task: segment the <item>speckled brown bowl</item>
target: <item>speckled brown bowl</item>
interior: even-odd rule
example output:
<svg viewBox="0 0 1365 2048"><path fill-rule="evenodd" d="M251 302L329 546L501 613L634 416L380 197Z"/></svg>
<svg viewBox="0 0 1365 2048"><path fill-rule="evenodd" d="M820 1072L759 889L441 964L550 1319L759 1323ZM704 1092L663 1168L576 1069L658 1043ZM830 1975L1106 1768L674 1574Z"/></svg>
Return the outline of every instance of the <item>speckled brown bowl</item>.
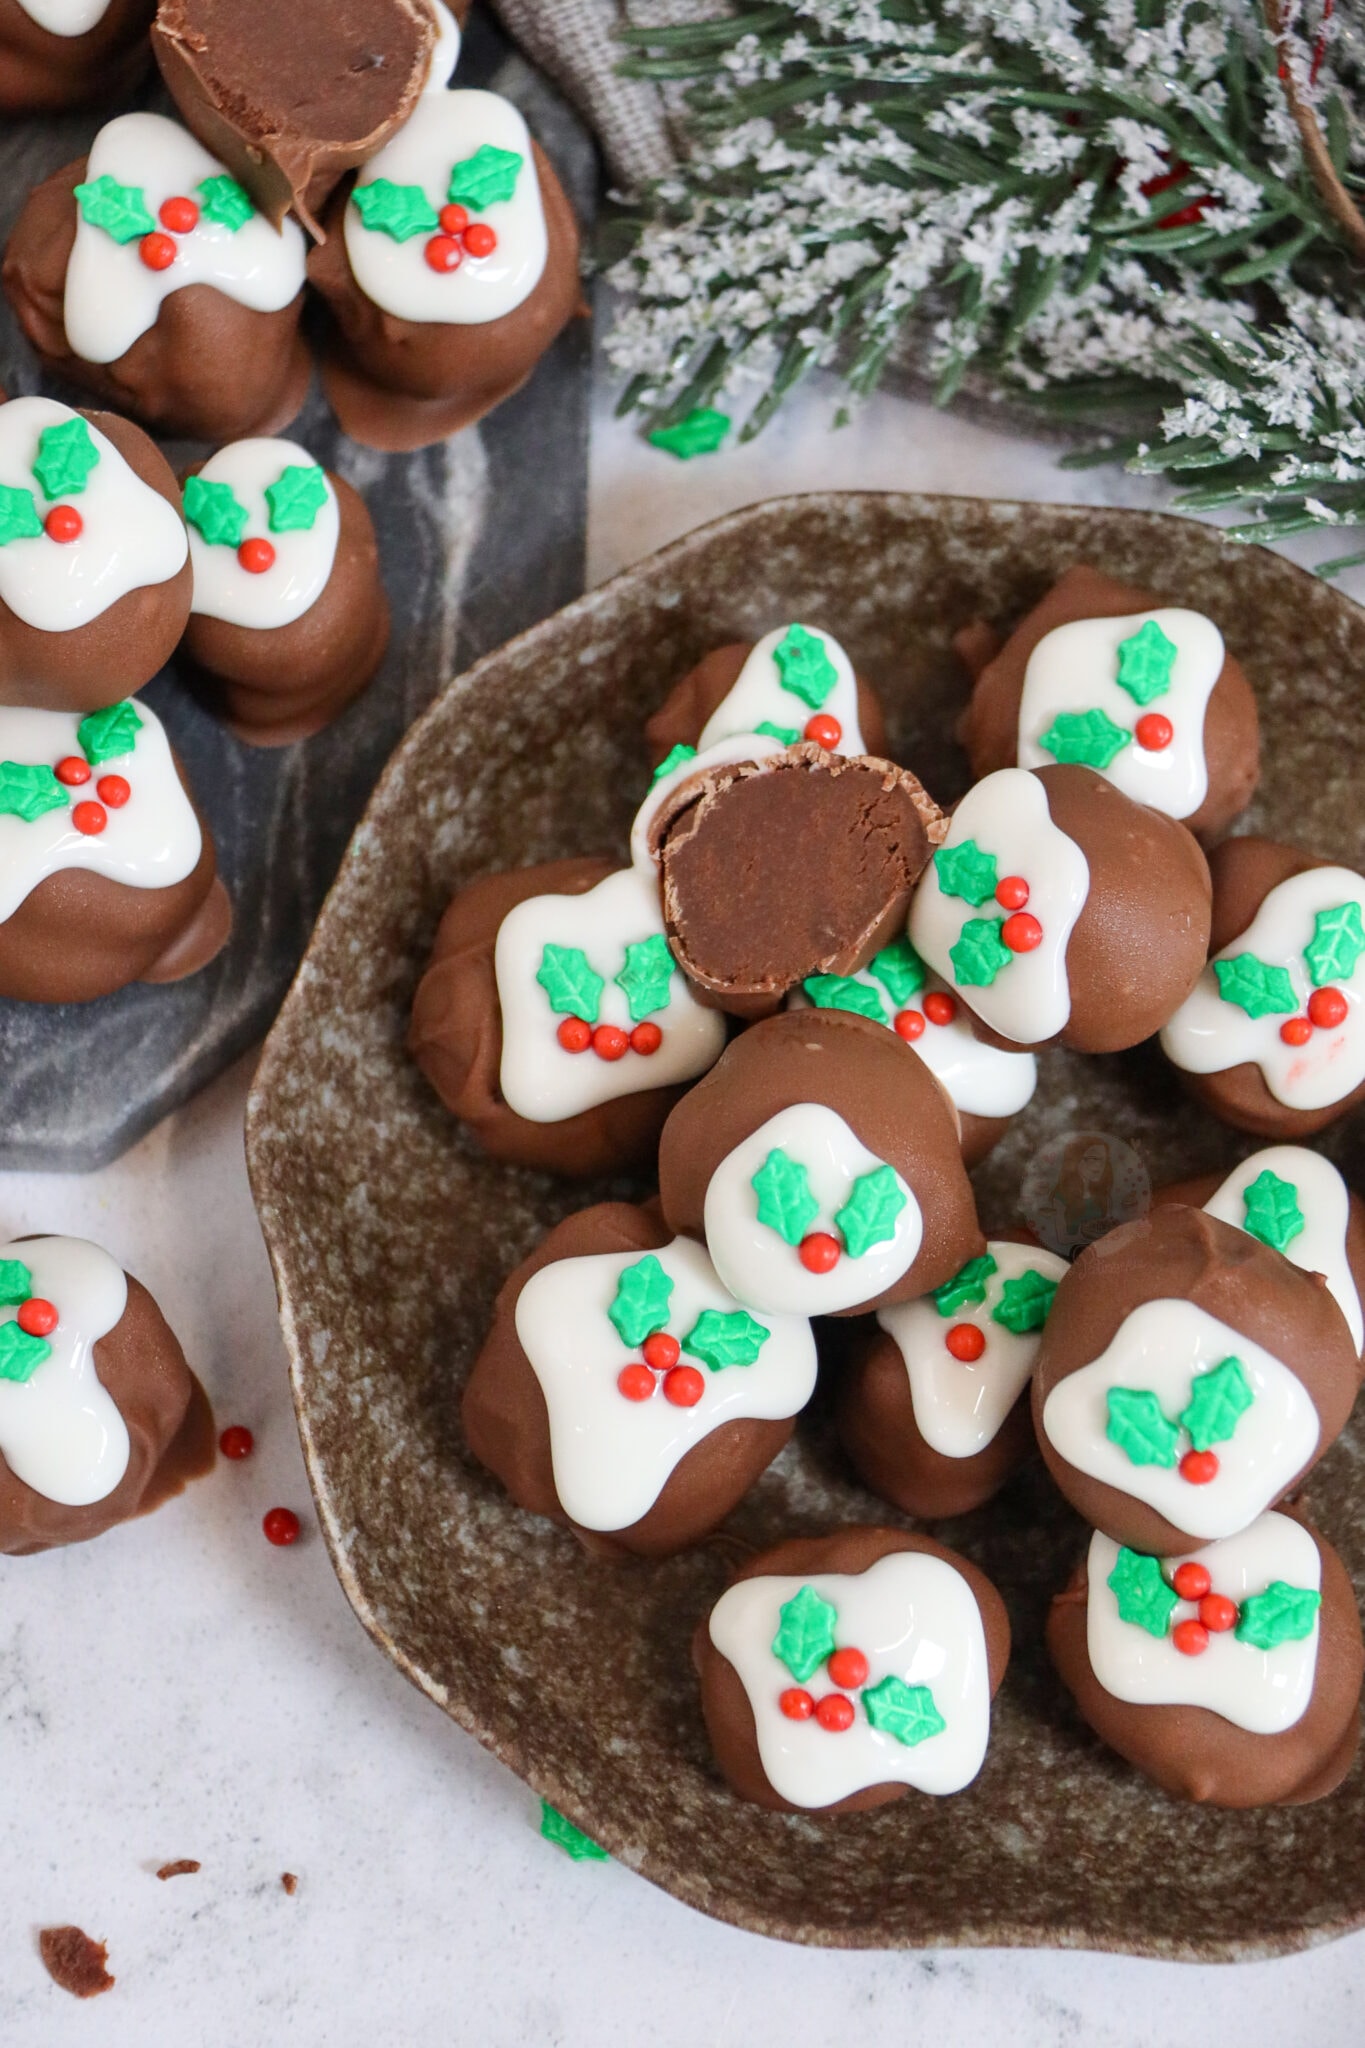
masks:
<svg viewBox="0 0 1365 2048"><path fill-rule="evenodd" d="M975 614L1010 624L1067 564L1084 559L1216 616L1260 691L1266 785L1246 825L1363 863L1360 750L1343 743L1365 697L1365 612L1278 558L1224 545L1213 531L1157 515L904 495L828 494L774 501L720 519L567 608L452 682L396 753L358 830L261 1063L247 1124L250 1172L277 1278L301 1434L333 1563L363 1625L417 1686L624 1862L699 1909L770 1936L835 1946L1066 1945L1202 1960L1260 1956L1321 1942L1365 1921L1365 1770L1359 1762L1337 1796L1302 1809L1237 1814L1175 1804L1107 1753L1079 1723L1040 1646L1045 1605L1082 1550L1085 1532L1034 1466L990 1506L940 1532L986 1566L1008 1599L1017 1643L982 1776L965 1794L836 1819L773 1816L731 1797L710 1766L688 1654L689 1631L747 1547L857 1519L894 1519L851 1482L818 1399L791 1446L710 1546L660 1565L594 1566L570 1537L518 1511L465 1453L457 1400L500 1280L551 1222L605 1192L479 1161L402 1051L408 1000L450 892L485 871L586 851L618 856L647 772L641 725L676 677L709 648L797 615L827 622L885 698L897 750L943 800L959 794L967 775L948 733L966 688L948 641ZM1245 1143L1188 1104L1154 1053L1117 1058L1045 1054L1039 1096L977 1177L987 1226L1013 1219L1022 1168L1046 1137L1075 1126L1114 1130L1139 1147L1155 1181L1231 1164ZM1359 1580L1365 1561L1364 1431L1354 1426L1313 1473L1307 1504ZM1350 1166L1359 1150L1359 1119L1329 1134L1323 1149Z"/></svg>

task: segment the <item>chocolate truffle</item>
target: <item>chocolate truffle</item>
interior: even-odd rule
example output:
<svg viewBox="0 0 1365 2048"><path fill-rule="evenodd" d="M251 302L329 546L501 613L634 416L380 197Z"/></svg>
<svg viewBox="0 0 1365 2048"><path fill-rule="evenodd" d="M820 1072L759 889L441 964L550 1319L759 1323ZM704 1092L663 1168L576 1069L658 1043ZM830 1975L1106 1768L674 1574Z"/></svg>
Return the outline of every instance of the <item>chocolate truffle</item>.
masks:
<svg viewBox="0 0 1365 2048"><path fill-rule="evenodd" d="M1251 800L1259 773L1259 729L1254 693L1213 620L1187 608L1163 606L1154 595L1087 566L1069 569L1001 645L987 627L968 628L956 644L974 675L973 694L959 731L977 778L1014 764L1028 769L1078 761L1103 774L1129 797L1181 821L1205 842L1218 838Z"/></svg>
<svg viewBox="0 0 1365 2048"><path fill-rule="evenodd" d="M774 1016L742 1033L670 1115L660 1142L659 1181L662 1210L670 1227L704 1239L724 1284L755 1310L844 1315L878 1309L937 1288L984 1248L950 1101L928 1069L879 1026L847 1011L814 1010Z"/></svg>
<svg viewBox="0 0 1365 2048"><path fill-rule="evenodd" d="M948 833L915 894L909 921L910 938L926 961L970 1007L993 1043L1036 1048L1055 1041L1091 1053L1123 1050L1150 1036L1168 1020L1198 979L1210 926L1210 882L1205 856L1184 826L1129 798L1088 767L1068 765L1037 770L1003 769L974 785L955 808Z"/></svg>
<svg viewBox="0 0 1365 2048"><path fill-rule="evenodd" d="M771 736L779 750L804 738L846 755L887 755L888 739L883 711L873 689L855 673L843 646L824 630L795 624L775 629L756 643L740 642L723 646L705 657L677 683L644 727L652 764L659 764L679 746L705 750L722 740L747 733Z"/></svg>
<svg viewBox="0 0 1365 2048"><path fill-rule="evenodd" d="M1358 1385L1358 1353L1345 1319L1321 1275L1305 1273L1267 1244L1201 1209L1169 1204L1110 1232L1082 1253L1058 1289L1039 1352L1033 1391L1033 1418L1044 1457L1061 1491L1085 1519L1120 1544L1166 1557L1235 1534L1289 1494L1335 1440L1350 1413Z"/></svg>
<svg viewBox="0 0 1365 2048"><path fill-rule="evenodd" d="M308 735L323 727L372 680L388 643L389 611L380 576L374 528L364 502L352 487L292 441L261 438L229 444L189 474L184 495L194 582L193 604L183 648L204 673L209 699L243 740L276 746Z"/></svg>
<svg viewBox="0 0 1365 2048"><path fill-rule="evenodd" d="M690 1082L718 1059L725 1042L724 1019L694 1000L663 939L656 883L637 869L616 870L600 859L569 859L476 881L456 895L440 922L431 959L414 998L408 1048L444 1102L493 1158L579 1176L651 1165L665 1119Z"/></svg>
<svg viewBox="0 0 1365 2048"><path fill-rule="evenodd" d="M707 1729L719 1768L737 1795L778 1812L854 1812L882 1805L912 1789L939 1796L965 1789L982 1768L989 1739L991 1703L1009 1662L1010 1629L1003 1601L980 1568L926 1536L880 1527L850 1527L826 1536L790 1540L748 1562L694 1633L692 1649Z"/></svg>
<svg viewBox="0 0 1365 2048"><path fill-rule="evenodd" d="M567 1525L590 1552L604 1557L665 1556L702 1539L726 1516L785 1444L816 1383L816 1350L808 1319L796 1314L753 1316L729 1296L702 1247L663 1228L654 1209L609 1202L580 1212L557 1226L505 1283L495 1305L493 1325L463 1393L463 1418L468 1445L522 1507Z"/></svg>
<svg viewBox="0 0 1365 2048"><path fill-rule="evenodd" d="M1068 1270L1065 1260L1030 1243L995 1239L933 1295L880 1310L874 1322L856 1325L849 1358L838 1380L839 1432L854 1465L869 1488L911 1515L935 1520L969 1511L991 1497L1033 1447L1033 1431L1026 1396L1045 1322L1059 1283Z"/></svg>
<svg viewBox="0 0 1365 2048"><path fill-rule="evenodd" d="M1161 1034L1162 1047L1198 1100L1225 1121L1258 1136L1293 1140L1307 1137L1340 1118L1365 1098L1365 878L1347 867L1270 840L1251 836L1228 840L1212 854L1213 907L1209 964Z"/></svg>
<svg viewBox="0 0 1365 2048"><path fill-rule="evenodd" d="M1269 1512L1240 1532L1180 1556L1158 1559L1093 1535L1086 1562L1052 1605L1046 1636L1053 1660L1082 1715L1103 1741L1176 1797L1233 1808L1302 1803L1331 1793L1347 1773L1359 1740L1358 1704L1365 1657L1352 1585L1336 1552L1297 1514Z"/></svg>
<svg viewBox="0 0 1365 2048"><path fill-rule="evenodd" d="M136 86L150 60L148 32L155 0L0 0L0 113L17 114L61 111L123 97Z"/></svg>
<svg viewBox="0 0 1365 2048"><path fill-rule="evenodd" d="M0 403L0 703L89 712L115 703L148 683L172 652L188 617L192 580L175 476L151 440L133 424L106 413L81 414L46 397L31 396Z"/></svg>
<svg viewBox="0 0 1365 2048"><path fill-rule="evenodd" d="M33 1236L0 1247L0 1552L15 1556L88 1539L159 1504L213 1464L212 1413L173 1333L149 1293L106 1252L88 1241L63 1236Z"/></svg>
<svg viewBox="0 0 1365 2048"><path fill-rule="evenodd" d="M220 441L282 429L302 405L311 369L299 328L305 270L303 232L290 220L276 233L218 161L175 121L138 111L116 117L97 133L88 155L56 172L30 195L11 234L0 275L15 316L46 371L162 433Z"/></svg>
<svg viewBox="0 0 1365 2048"><path fill-rule="evenodd" d="M144 702L131 700L90 714L0 707L0 995L38 1002L88 1001L136 981L162 982L181 979L207 964L223 947L231 926L231 908L216 869L213 845L159 720Z"/></svg>

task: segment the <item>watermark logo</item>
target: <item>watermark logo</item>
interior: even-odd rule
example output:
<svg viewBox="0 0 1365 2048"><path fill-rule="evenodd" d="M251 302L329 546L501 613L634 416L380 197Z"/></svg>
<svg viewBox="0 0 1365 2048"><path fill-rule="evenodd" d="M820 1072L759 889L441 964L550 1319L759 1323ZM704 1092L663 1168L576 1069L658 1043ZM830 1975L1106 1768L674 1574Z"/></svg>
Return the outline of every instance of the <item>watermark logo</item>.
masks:
<svg viewBox="0 0 1365 2048"><path fill-rule="evenodd" d="M1117 1226L1139 1219L1148 1212L1151 1200L1150 1178L1141 1157L1125 1141L1101 1130L1087 1130L1067 1133L1046 1143L1030 1160L1021 1182L1020 1202L1023 1218L1049 1250L1068 1259Z"/></svg>

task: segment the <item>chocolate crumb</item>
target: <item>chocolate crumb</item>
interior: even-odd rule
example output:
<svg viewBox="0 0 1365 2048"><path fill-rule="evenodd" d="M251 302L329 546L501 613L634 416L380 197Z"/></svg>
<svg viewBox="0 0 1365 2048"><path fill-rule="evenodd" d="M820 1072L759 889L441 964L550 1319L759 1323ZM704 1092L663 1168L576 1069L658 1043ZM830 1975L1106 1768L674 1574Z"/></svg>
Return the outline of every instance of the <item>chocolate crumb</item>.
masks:
<svg viewBox="0 0 1365 2048"><path fill-rule="evenodd" d="M163 1881L181 1875L198 1873L201 1868L200 1862L192 1859L179 1859L162 1865L156 1872L157 1878Z"/></svg>
<svg viewBox="0 0 1365 2048"><path fill-rule="evenodd" d="M298 1878L293 1872L286 1872L281 1875L281 1884L285 1892L291 1897L296 1893L298 1885Z"/></svg>
<svg viewBox="0 0 1365 2048"><path fill-rule="evenodd" d="M59 1987L79 1998L90 1998L112 1988L116 1980L106 1969L108 1952L106 1943L95 1941L76 1925L42 1929L38 1935L41 1958L50 1976Z"/></svg>

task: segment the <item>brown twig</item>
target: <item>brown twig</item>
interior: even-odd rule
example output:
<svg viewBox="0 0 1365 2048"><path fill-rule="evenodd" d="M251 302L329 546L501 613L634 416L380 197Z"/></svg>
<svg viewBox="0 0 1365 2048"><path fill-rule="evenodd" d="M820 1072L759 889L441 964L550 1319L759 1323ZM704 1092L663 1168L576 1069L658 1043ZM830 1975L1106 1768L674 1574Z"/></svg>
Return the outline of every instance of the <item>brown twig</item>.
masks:
<svg viewBox="0 0 1365 2048"><path fill-rule="evenodd" d="M1365 260L1365 221L1334 167L1315 113L1302 94L1289 57L1290 39L1281 0L1262 0L1267 27L1279 55L1279 76L1287 105L1301 137L1305 162L1326 208L1342 230L1356 254Z"/></svg>

